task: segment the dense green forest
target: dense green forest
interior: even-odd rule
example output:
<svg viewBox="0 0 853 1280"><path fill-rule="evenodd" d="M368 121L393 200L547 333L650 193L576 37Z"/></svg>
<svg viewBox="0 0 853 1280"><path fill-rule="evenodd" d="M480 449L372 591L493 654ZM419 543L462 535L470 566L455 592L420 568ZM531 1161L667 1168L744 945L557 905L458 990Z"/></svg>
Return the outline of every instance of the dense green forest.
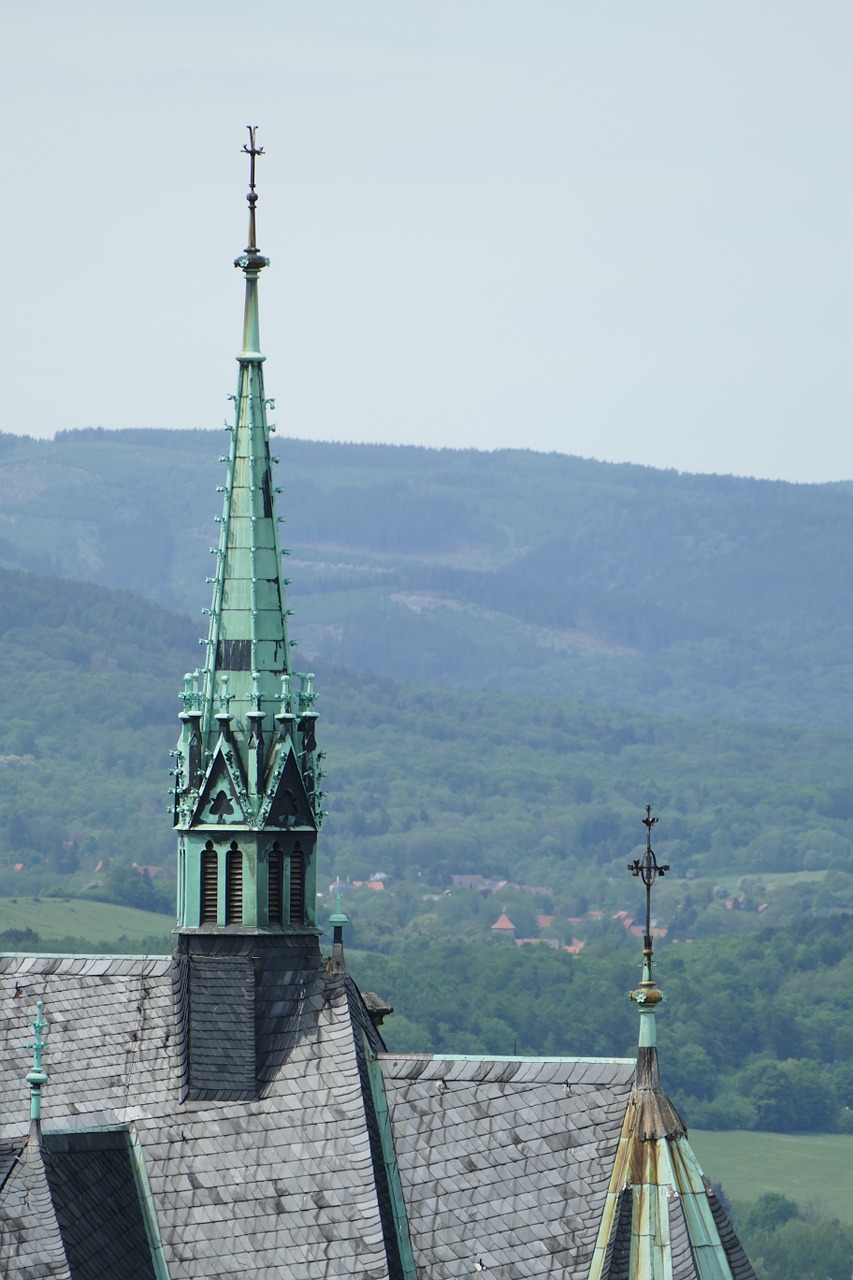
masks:
<svg viewBox="0 0 853 1280"><path fill-rule="evenodd" d="M611 915L637 909L635 887L624 866L642 838L642 805L650 801L662 816L657 849L674 867L660 888L655 910L675 938L756 930L809 908L825 913L853 906L853 804L848 785L851 736L831 729L706 722L651 716L529 694L415 687L327 665L318 670L322 740L328 755L329 817L323 831L321 881L387 878L386 890L353 895L356 944L386 949L401 928L417 928L423 936L486 936L499 911L507 909L520 936L537 936L537 915L553 916L547 935L568 943L575 934L592 939L623 928ZM100 892L141 907L171 904L174 843L167 814L167 751L176 738L180 673L198 659L192 624L124 592L1 570L0 662L4 713L0 729L0 849L6 894L55 890ZM452 877L470 873L506 882L497 894L453 885ZM132 872L132 862L168 873L152 882Z"/></svg>
<svg viewBox="0 0 853 1280"><path fill-rule="evenodd" d="M733 1216L736 1225L759 1280L846 1280L853 1271L853 1228L835 1220L828 1220L817 1213L803 1211L792 1199L777 1193L763 1194L740 1215L736 1212Z"/></svg>
<svg viewBox="0 0 853 1280"><path fill-rule="evenodd" d="M324 662L399 680L460 688L511 689L666 714L844 726L853 690L853 560L853 496L847 486L819 486L696 475L522 451L484 452L282 441L279 474L294 552L289 561L301 654L314 665ZM212 432L90 431L61 432L50 442L0 435L0 564L130 589L170 608L198 610L207 603L205 554L214 537L224 437Z"/></svg>
<svg viewBox="0 0 853 1280"><path fill-rule="evenodd" d="M697 941L690 945L663 945L658 952L657 977L667 999L659 1018L659 1038L666 1087L693 1127L716 1129L758 1129L779 1132L853 1132L853 917L805 921L797 930L768 930L760 936ZM377 990L397 1010L383 1029L390 1047L400 1051L554 1055L633 1056L638 1020L626 992L637 982L641 943L592 944L576 957L544 948L445 940L435 943L417 936L403 940L392 956L360 953L350 958L350 967L363 988Z"/></svg>

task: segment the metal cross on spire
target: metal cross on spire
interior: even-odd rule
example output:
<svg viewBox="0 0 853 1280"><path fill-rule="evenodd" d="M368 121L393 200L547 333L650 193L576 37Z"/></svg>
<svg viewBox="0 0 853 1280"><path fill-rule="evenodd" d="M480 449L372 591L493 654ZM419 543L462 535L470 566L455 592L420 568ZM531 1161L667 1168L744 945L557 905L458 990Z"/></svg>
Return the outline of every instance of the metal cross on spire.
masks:
<svg viewBox="0 0 853 1280"><path fill-rule="evenodd" d="M651 832L658 821L658 817L652 817L651 805L646 805L645 818L642 820L647 829L647 841L645 854L642 859L635 859L628 867L633 876L641 878L646 890L645 946L651 948L651 890L658 877L663 877L670 869L669 864L659 864L651 845Z"/></svg>
<svg viewBox="0 0 853 1280"><path fill-rule="evenodd" d="M256 146L256 134L258 126L246 126L249 134L249 143L243 145L242 152L250 156L250 189L246 196L250 211L249 230L249 242L246 253L257 253L257 242L255 222L255 208L258 200L258 196L255 188L255 165L256 157L264 154L264 148Z"/></svg>

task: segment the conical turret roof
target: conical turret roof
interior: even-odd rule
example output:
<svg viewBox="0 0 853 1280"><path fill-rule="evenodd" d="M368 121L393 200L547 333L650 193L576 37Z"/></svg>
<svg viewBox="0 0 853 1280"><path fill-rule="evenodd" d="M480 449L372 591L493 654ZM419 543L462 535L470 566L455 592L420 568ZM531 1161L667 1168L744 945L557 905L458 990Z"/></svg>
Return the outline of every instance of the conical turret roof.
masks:
<svg viewBox="0 0 853 1280"><path fill-rule="evenodd" d="M247 150L252 162L249 197L249 245L235 263L246 277L242 349L238 356L238 377L227 467L218 547L214 548L216 559L203 677L200 690L203 740L210 752L219 736L218 713L230 713L238 727L245 728L251 712L267 712L269 725L290 694L290 658L285 600L272 469L278 460L271 452L267 411L272 403L266 399L263 371L264 357L260 350L258 294L259 276L270 261L257 250L254 160L263 150L256 147L253 129Z"/></svg>

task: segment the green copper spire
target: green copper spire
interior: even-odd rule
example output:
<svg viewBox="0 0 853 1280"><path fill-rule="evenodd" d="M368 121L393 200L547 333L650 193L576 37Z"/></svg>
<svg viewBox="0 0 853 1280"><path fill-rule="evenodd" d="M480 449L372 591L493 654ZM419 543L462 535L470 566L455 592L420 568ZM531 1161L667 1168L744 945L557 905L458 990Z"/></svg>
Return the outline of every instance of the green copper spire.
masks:
<svg viewBox="0 0 853 1280"><path fill-rule="evenodd" d="M255 164L263 149L256 146L254 128L249 128L250 142L242 149L250 156L249 243L244 253L234 261L246 277L242 348L237 358L239 367L231 440L218 545L204 669L202 734L207 751L213 750L221 728L216 715L224 711L245 727L250 713L266 717L268 727L278 706L282 673L289 673L289 650L277 524L274 508L273 465L262 366L265 358L260 351L258 289L260 273L270 262L257 250Z"/></svg>
<svg viewBox="0 0 853 1280"><path fill-rule="evenodd" d="M292 672L284 580L281 569L275 487L267 410L260 339L258 289L260 273L270 262L257 248L256 159L265 153L256 143L256 128L249 126L249 141L242 149L250 160L248 246L235 263L245 278L243 329L229 453L220 460L227 462L218 546L211 549L216 561L203 668L184 677L181 736L176 753L175 825L179 830L179 928L275 929L314 926L314 846L323 814L315 736L314 676Z"/></svg>
<svg viewBox="0 0 853 1280"><path fill-rule="evenodd" d="M33 1049L33 1066L26 1078L31 1090L31 1121L38 1125L41 1118L41 1088L48 1081L48 1077L42 1066L42 1055L48 1048L43 1038L43 1032L47 1031L49 1024L43 1017L44 1003L40 1000L37 1004L36 1019L29 1024L33 1027L35 1034L35 1040L28 1043L27 1047Z"/></svg>

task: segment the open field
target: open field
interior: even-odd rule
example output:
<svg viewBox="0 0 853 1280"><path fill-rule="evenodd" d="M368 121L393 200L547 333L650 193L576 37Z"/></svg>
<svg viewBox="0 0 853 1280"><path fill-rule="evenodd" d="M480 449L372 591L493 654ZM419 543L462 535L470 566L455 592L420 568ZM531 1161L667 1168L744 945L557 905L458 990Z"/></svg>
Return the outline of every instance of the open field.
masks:
<svg viewBox="0 0 853 1280"><path fill-rule="evenodd" d="M769 893L778 888L800 883L821 883L825 878L827 873L825 869L788 872L745 872L743 868L715 869L712 875L692 875L688 877L692 889L699 887L721 887L733 894L739 890L744 882L750 886L759 883L763 884Z"/></svg>
<svg viewBox="0 0 853 1280"><path fill-rule="evenodd" d="M80 899L1 897L0 902L0 932L10 929L33 929L40 937L40 949L48 951L50 941L72 937L93 945L111 943L120 951L119 940L123 938L130 944L137 944L144 939L156 940L157 952L168 953L171 949L168 935L175 922L172 917L123 906Z"/></svg>
<svg viewBox="0 0 853 1280"><path fill-rule="evenodd" d="M853 1224L853 1204L849 1192L849 1173L853 1159L853 1135L839 1134L795 1135L739 1131L703 1131L690 1129L690 1140L706 1175L715 1183L721 1183L727 1195L736 1205L753 1201L766 1192L778 1192L796 1201L801 1208L812 1207L829 1216Z"/></svg>

